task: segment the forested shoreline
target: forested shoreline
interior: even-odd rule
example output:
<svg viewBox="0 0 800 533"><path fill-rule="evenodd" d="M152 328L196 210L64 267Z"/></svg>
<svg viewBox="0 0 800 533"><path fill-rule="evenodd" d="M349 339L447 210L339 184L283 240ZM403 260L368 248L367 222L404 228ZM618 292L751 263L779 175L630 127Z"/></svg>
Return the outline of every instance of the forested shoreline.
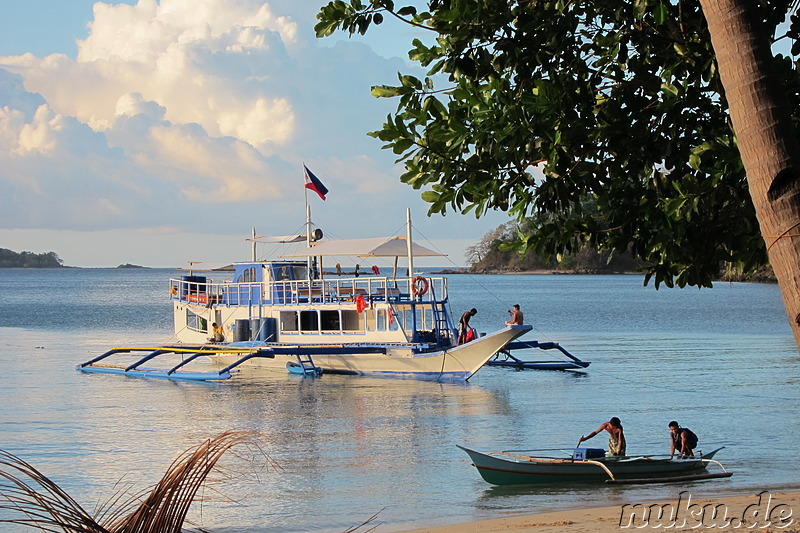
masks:
<svg viewBox="0 0 800 533"><path fill-rule="evenodd" d="M631 254L602 252L587 244L579 252L561 254L555 257L543 258L532 250L522 255L515 243L519 235L517 223L513 221L502 225L489 232L477 243L466 250L467 268L462 272L474 274L533 273L543 272L561 274L614 274L643 273L646 269L645 263ZM777 282L773 270L768 265L747 273L743 269L731 264L721 264L717 281Z"/></svg>
<svg viewBox="0 0 800 533"><path fill-rule="evenodd" d="M35 253L26 251L20 252L16 252L4 248L0 248L0 268L58 268L65 267L62 260L55 252Z"/></svg>

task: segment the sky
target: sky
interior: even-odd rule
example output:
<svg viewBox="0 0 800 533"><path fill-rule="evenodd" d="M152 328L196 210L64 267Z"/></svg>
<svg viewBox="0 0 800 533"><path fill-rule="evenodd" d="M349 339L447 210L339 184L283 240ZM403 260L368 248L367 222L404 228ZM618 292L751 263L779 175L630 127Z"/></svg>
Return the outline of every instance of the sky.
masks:
<svg viewBox="0 0 800 533"><path fill-rule="evenodd" d="M428 205L420 199L421 192L401 183L402 165L395 164L395 155L365 133L379 129L397 101L371 97L370 86L396 83L398 72L423 74L405 59L414 31L390 20L365 37L336 36L318 40L314 34L315 15L326 0L139 0L100 2L80 0L0 0L0 248L38 253L54 251L70 266L111 267L126 263L156 267L182 267L189 261L225 262L250 260L249 237L254 226L258 235L283 235L303 231L305 216L303 163L331 190L324 201L309 193L313 221L330 238L362 238L405 233L406 208L411 208L416 242L448 254L448 258L421 260L420 265L464 266L464 249L509 218L500 212L476 220L473 215L427 216Z"/></svg>

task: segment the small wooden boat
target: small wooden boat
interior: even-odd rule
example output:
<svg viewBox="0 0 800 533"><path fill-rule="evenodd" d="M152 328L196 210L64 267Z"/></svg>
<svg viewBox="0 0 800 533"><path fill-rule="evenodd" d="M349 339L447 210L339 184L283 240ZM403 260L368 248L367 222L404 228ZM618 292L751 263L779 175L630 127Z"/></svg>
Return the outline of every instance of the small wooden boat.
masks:
<svg viewBox="0 0 800 533"><path fill-rule="evenodd" d="M594 459L576 459L578 452L567 458L547 457L538 457L526 455L526 451L508 451L484 453L458 446L468 454L484 480L495 485L551 484L558 483L596 483L601 482L622 484L676 482L728 477L733 474L712 458L721 448L689 458L671 458L664 456L625 456L619 457L605 456ZM723 469L718 473L710 473L706 469L711 462Z"/></svg>

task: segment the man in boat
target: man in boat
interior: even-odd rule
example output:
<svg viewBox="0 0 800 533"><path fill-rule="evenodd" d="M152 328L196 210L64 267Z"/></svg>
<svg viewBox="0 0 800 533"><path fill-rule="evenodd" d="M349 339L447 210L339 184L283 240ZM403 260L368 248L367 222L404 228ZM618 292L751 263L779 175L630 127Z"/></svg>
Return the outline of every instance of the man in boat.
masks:
<svg viewBox="0 0 800 533"><path fill-rule="evenodd" d="M477 309L473 308L472 309L464 313L461 317L459 322L458 345L464 344L467 340L467 334L470 329L469 322L472 317L477 313Z"/></svg>
<svg viewBox="0 0 800 533"><path fill-rule="evenodd" d="M670 442L671 446L670 453L670 459L677 451L681 457L694 457L693 450L697 445L698 439L695 433L689 429L680 427L677 421L671 421L668 425L670 432Z"/></svg>
<svg viewBox="0 0 800 533"><path fill-rule="evenodd" d="M214 342L221 343L219 342L224 342L224 332L222 327L215 322L212 322L212 333L213 337L208 340Z"/></svg>
<svg viewBox="0 0 800 533"><path fill-rule="evenodd" d="M608 443L608 454L614 456L626 456L626 443L623 430L620 419L616 417L612 417L609 421L602 424L599 428L588 435L580 437L578 444L592 438L603 431L607 431L610 435Z"/></svg>
<svg viewBox="0 0 800 533"><path fill-rule="evenodd" d="M511 317L512 318L504 323L507 325L522 325L524 322L524 317L519 305L515 304L513 307L513 311L509 310L508 312Z"/></svg>

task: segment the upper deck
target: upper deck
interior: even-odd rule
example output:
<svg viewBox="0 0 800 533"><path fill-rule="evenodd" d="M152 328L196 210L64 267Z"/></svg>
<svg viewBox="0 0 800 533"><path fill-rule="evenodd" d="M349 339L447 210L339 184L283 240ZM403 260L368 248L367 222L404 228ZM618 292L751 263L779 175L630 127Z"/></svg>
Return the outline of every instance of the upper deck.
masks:
<svg viewBox="0 0 800 533"><path fill-rule="evenodd" d="M304 304L332 304L351 303L361 299L368 303L389 302L396 304L442 303L447 301L447 279L443 277L427 277L417 283L418 287L415 292L413 279L370 275L354 277L341 277L337 276L310 280L302 278L308 275L305 264L293 262L256 262L235 264L234 280L215 282L203 276L192 275L170 280L170 299L194 304L232 306L280 306Z"/></svg>

